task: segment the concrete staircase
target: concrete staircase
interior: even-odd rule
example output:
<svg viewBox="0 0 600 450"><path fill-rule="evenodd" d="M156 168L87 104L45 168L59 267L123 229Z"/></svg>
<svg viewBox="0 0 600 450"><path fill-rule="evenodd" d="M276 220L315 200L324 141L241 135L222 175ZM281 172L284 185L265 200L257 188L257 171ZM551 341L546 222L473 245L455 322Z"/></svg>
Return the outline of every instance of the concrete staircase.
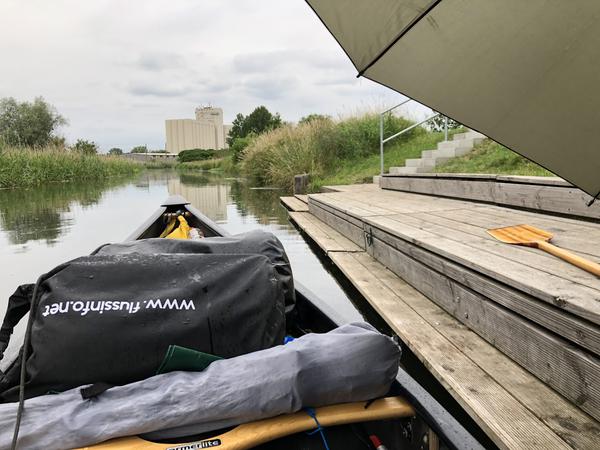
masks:
<svg viewBox="0 0 600 450"><path fill-rule="evenodd" d="M390 167L389 174L410 174L427 173L432 172L436 166L445 162L452 158L465 155L473 149L473 146L482 142L485 137L483 134L471 130L464 133L455 134L452 140L440 142L435 150L426 150L422 152L421 158L415 159L406 159L404 167Z"/></svg>

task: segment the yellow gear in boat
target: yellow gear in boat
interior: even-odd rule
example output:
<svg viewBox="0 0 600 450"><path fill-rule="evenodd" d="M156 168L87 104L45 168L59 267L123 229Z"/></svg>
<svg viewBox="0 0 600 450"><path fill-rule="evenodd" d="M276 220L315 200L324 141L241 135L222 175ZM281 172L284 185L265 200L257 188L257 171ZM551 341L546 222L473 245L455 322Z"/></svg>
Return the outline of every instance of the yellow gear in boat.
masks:
<svg viewBox="0 0 600 450"><path fill-rule="evenodd" d="M179 226L169 234L165 237L168 239L189 239L189 235L190 227L188 223L185 218L181 215L176 217L179 222Z"/></svg>
<svg viewBox="0 0 600 450"><path fill-rule="evenodd" d="M173 218L170 218L167 224L167 225L159 237L162 238L166 238L166 236L172 232L175 227L177 222L175 217L171 217Z"/></svg>

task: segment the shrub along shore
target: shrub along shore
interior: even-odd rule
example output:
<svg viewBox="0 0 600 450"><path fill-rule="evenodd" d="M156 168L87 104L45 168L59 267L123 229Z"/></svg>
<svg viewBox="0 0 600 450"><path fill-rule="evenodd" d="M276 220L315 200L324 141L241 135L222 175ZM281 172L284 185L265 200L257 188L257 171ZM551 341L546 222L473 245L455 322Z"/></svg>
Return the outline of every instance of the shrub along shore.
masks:
<svg viewBox="0 0 600 450"><path fill-rule="evenodd" d="M103 179L109 177L133 174L143 169L142 165L122 158L92 154L83 154L75 151L49 147L37 149L9 148L0 149L0 188L6 188L29 187L49 182L65 182L69 181Z"/></svg>
<svg viewBox="0 0 600 450"><path fill-rule="evenodd" d="M379 173L379 114L366 114L360 117L354 117L337 121L326 118L321 118L296 125L286 125L253 138L241 154L240 164L242 174L259 184L279 187L291 191L294 174L310 173L309 191L318 191L321 186L329 184L347 184L371 181L373 176ZM435 147L437 143L443 139L443 133L429 131L418 126L385 146L385 169L392 165L396 166L404 164L405 159L419 157L422 150ZM384 135L389 136L410 126L413 122L401 117L390 116L384 122Z"/></svg>
<svg viewBox="0 0 600 450"><path fill-rule="evenodd" d="M286 125L252 138L247 146L239 156L241 173L259 185L279 187L288 191L292 191L294 174L310 173L309 191L317 193L323 185L349 184L371 182L374 175L378 175L380 171L379 140L379 114L367 114L335 122L330 119L324 118L294 125ZM487 139L466 156L452 159L448 163L437 168L437 172L493 173L548 176L553 174L491 140ZM404 166L407 158L420 158L422 151L435 148L444 138L444 134L421 127L416 128L386 145L384 149L385 172L392 166ZM384 122L385 135L389 136L411 125L410 121L400 117L390 117ZM466 130L460 127L449 131L450 136Z"/></svg>

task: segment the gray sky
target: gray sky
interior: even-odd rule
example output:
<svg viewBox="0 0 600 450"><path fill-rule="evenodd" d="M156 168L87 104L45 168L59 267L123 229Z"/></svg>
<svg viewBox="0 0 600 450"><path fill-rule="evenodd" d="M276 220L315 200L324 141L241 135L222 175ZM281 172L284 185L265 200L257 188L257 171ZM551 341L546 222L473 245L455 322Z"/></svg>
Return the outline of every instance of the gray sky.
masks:
<svg viewBox="0 0 600 450"><path fill-rule="evenodd" d="M70 121L61 131L70 142L82 138L96 141L104 151L116 145L128 151L132 146L146 144L151 148L164 148L164 119L192 118L196 106L210 104L224 108L225 121L230 123L237 112L247 114L260 104L280 113L285 120L294 121L309 113L347 115L366 110L376 110L403 99L400 95L364 79L356 79L356 71L337 44L303 0L154 0L136 1L1 0L0 5L2 24L0 31L0 97L12 96L20 100L30 100L40 94Z"/></svg>

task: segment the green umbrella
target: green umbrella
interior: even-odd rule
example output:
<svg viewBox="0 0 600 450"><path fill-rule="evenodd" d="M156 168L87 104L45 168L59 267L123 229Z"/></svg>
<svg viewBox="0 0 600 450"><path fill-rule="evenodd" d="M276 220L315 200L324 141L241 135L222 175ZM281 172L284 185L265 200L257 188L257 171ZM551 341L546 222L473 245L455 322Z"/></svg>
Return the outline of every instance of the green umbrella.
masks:
<svg viewBox="0 0 600 450"><path fill-rule="evenodd" d="M593 197L600 194L600 1L588 0L558 1L544 0L306 0L355 65L358 74L395 90L484 134L571 182Z"/></svg>

